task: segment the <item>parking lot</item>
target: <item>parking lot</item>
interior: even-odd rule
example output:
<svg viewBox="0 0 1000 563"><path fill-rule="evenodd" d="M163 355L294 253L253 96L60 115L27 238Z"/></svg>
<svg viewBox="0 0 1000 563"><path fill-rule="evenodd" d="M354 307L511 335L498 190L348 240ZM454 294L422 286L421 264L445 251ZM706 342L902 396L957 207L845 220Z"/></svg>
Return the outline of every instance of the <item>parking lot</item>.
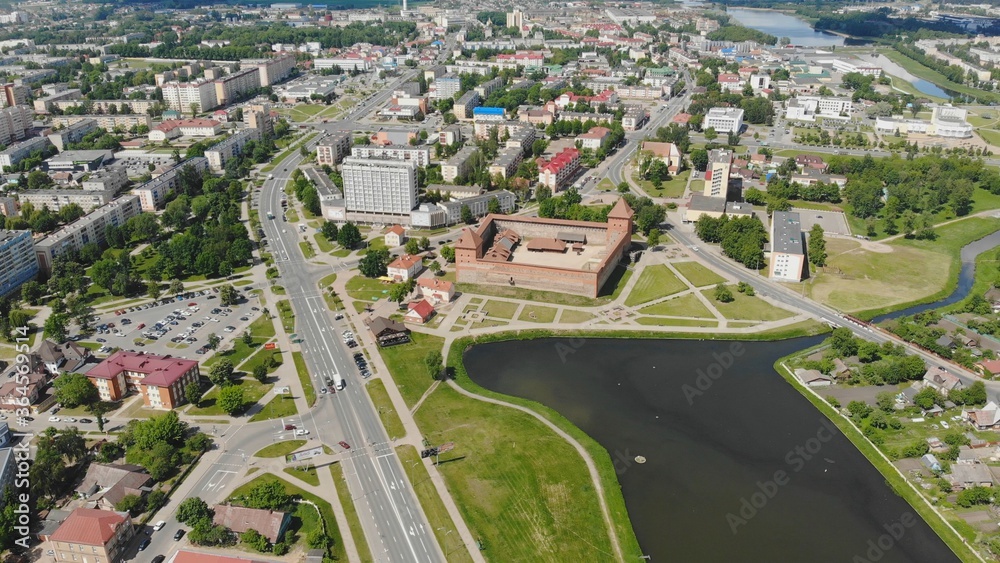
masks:
<svg viewBox="0 0 1000 563"><path fill-rule="evenodd" d="M802 231L807 232L817 223L821 225L825 233L841 234L849 237L851 234L846 217L842 212L826 211L821 211L796 208L792 210L799 213Z"/></svg>
<svg viewBox="0 0 1000 563"><path fill-rule="evenodd" d="M92 325L96 332L79 340L101 344L98 355L109 353L113 348L147 352L160 355L169 355L194 358L206 353L205 347L209 337L213 333L223 339L220 345L233 337L240 336L260 313L260 308L255 297L243 295L237 304L225 308L220 305L217 293L211 290L186 293L181 299L171 298L123 309L100 316Z"/></svg>

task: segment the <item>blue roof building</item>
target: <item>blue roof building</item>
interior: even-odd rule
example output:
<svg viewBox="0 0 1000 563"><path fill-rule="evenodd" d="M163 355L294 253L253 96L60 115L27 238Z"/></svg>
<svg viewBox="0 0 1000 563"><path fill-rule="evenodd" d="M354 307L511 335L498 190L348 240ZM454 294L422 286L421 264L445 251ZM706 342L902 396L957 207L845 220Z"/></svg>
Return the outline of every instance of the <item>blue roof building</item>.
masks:
<svg viewBox="0 0 1000 563"><path fill-rule="evenodd" d="M505 108L499 107L495 107L481 106L473 109L473 117L480 116L504 117L506 113Z"/></svg>

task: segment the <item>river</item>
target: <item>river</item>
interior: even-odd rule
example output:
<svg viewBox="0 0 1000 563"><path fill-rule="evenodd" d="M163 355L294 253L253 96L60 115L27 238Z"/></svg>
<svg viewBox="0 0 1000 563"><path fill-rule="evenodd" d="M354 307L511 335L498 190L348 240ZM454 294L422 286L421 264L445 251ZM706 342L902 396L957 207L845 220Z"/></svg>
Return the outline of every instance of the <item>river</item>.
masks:
<svg viewBox="0 0 1000 563"><path fill-rule="evenodd" d="M776 11L729 8L725 12L742 25L773 35L778 38L788 37L792 45L801 46L844 46L845 38L837 35L815 30L805 21L793 16Z"/></svg>
<svg viewBox="0 0 1000 563"><path fill-rule="evenodd" d="M655 561L781 561L840 562L860 559L885 563L958 561L956 557L904 501L893 493L869 461L772 367L775 359L819 342L817 338L764 343L735 343L720 341L591 339L580 342L552 339L506 342L475 346L464 355L469 374L475 382L493 391L534 400L556 410L606 448L613 458L633 527L643 551ZM718 379L703 379L698 387L699 374L713 374ZM886 530L901 532L895 540Z"/></svg>

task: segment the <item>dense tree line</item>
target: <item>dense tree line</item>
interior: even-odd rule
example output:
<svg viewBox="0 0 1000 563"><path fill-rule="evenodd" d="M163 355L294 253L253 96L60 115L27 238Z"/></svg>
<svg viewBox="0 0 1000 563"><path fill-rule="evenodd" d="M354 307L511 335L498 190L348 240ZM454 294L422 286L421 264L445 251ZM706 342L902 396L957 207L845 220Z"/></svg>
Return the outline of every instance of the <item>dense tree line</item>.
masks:
<svg viewBox="0 0 1000 563"><path fill-rule="evenodd" d="M759 219L754 216L744 216L731 219L726 214L719 218L713 218L707 215L703 215L696 221L696 234L702 241L710 243L719 243L725 255L751 269L758 269L766 265L764 259L763 246L767 241L766 231Z"/></svg>

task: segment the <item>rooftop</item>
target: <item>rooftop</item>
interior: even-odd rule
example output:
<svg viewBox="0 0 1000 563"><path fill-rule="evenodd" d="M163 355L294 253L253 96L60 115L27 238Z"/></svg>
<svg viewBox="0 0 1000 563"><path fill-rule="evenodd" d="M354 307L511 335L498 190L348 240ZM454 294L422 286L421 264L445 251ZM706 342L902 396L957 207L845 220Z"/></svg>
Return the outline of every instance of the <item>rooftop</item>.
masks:
<svg viewBox="0 0 1000 563"><path fill-rule="evenodd" d="M118 351L89 371L86 376L107 379L114 378L123 371L146 374L142 381L143 385L154 385L162 387L170 386L193 367L198 366L196 361L173 357L122 351Z"/></svg>
<svg viewBox="0 0 1000 563"><path fill-rule="evenodd" d="M118 526L129 519L127 513L123 513L87 508L79 508L74 510L52 535L50 539L54 541L95 546L104 546L113 537Z"/></svg>
<svg viewBox="0 0 1000 563"><path fill-rule="evenodd" d="M773 239L771 243L772 252L777 252L789 254L804 254L802 240L802 235L800 217L797 212L787 212L775 211L772 216Z"/></svg>

